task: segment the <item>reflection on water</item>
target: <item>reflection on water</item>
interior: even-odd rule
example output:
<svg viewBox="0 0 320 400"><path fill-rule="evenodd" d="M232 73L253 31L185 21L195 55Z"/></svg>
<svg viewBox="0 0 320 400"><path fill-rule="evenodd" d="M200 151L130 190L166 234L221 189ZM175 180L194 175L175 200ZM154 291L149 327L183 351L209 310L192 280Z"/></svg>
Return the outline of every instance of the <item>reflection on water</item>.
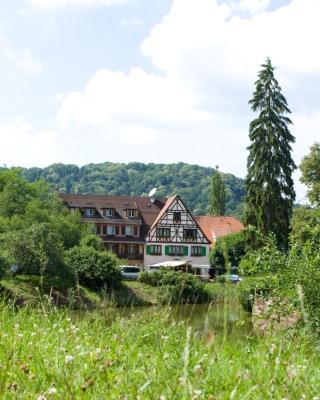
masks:
<svg viewBox="0 0 320 400"><path fill-rule="evenodd" d="M244 338L252 333L252 328L251 315L243 310L241 306L237 303L221 303L223 304L203 305L184 305L172 307L172 314L175 319L184 320L195 330L206 335L213 334L217 336L223 336L232 337L232 339L239 339Z"/></svg>
<svg viewBox="0 0 320 400"><path fill-rule="evenodd" d="M157 315L163 311L169 312L173 320L178 321L184 321L197 332L205 337L212 335L219 337L227 337L233 340L239 339L243 339L252 334L252 328L251 315L243 310L240 304L236 303L223 303L213 304L181 305L157 307L147 307L121 308L114 310L113 317L109 312L110 323L115 317L126 318L131 318L137 315L148 316Z"/></svg>

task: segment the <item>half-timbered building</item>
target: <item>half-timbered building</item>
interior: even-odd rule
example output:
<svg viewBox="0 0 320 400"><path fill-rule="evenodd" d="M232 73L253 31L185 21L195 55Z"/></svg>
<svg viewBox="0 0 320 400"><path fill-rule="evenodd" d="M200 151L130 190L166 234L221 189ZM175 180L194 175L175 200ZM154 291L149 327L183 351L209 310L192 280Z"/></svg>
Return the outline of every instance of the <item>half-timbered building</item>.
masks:
<svg viewBox="0 0 320 400"><path fill-rule="evenodd" d="M144 261L145 267L148 270L158 266L165 262L168 266L172 261L176 266L178 261L189 266L193 269L198 269L200 274L204 273L199 269L209 268L208 255L211 243L200 227L196 220L187 208L182 199L177 195L168 199L150 229L146 237L146 241Z"/></svg>

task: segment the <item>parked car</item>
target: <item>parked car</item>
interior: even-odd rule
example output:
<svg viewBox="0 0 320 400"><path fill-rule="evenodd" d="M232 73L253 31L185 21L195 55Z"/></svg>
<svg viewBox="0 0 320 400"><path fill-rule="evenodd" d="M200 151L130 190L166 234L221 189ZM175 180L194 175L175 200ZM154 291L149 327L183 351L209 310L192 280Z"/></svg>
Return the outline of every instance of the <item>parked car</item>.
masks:
<svg viewBox="0 0 320 400"><path fill-rule="evenodd" d="M242 281L242 279L239 275L233 274L228 274L224 275L221 275L217 277L217 281L225 283L225 282L238 283L241 281Z"/></svg>
<svg viewBox="0 0 320 400"><path fill-rule="evenodd" d="M138 277L140 273L141 272L140 267L136 266L122 265L120 267L122 278L126 280L137 280Z"/></svg>

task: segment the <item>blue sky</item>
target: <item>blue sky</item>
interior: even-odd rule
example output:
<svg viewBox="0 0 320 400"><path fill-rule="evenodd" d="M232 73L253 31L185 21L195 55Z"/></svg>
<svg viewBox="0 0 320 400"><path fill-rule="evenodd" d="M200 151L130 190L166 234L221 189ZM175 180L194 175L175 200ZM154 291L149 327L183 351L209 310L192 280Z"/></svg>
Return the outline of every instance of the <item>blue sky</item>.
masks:
<svg viewBox="0 0 320 400"><path fill-rule="evenodd" d="M245 177L248 139L248 124L254 116L248 106L259 66L269 55L278 68L277 75L292 110L293 132L297 139L293 152L297 165L313 142L320 139L319 129L320 117L320 57L315 50L320 33L317 18L320 12L320 2L315 0L155 0L13 0L0 3L0 132L1 140L0 157L2 165L45 166L55 162L82 164L107 161L177 162L181 161L213 166L219 164L221 170ZM298 172L295 178L299 200L304 197L304 189L298 181Z"/></svg>

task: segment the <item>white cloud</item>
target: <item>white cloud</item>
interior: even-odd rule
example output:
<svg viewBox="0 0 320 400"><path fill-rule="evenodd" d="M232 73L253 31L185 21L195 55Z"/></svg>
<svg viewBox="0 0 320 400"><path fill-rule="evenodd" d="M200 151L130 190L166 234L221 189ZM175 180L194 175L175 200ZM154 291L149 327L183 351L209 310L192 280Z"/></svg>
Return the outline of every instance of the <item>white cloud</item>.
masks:
<svg viewBox="0 0 320 400"><path fill-rule="evenodd" d="M35 61L31 52L30 49L17 50L5 39L0 37L0 59L5 61L9 61L13 65L28 74L37 74L42 72L42 65L38 62Z"/></svg>
<svg viewBox="0 0 320 400"><path fill-rule="evenodd" d="M132 0L25 0L29 3L34 6L44 9L56 8L77 7L91 7L108 6L112 6L121 5L126 3Z"/></svg>
<svg viewBox="0 0 320 400"><path fill-rule="evenodd" d="M240 0L237 2L232 2L231 5L235 10L238 10L242 11L247 12L252 15L258 14L262 12L266 11L270 3L270 0Z"/></svg>
<svg viewBox="0 0 320 400"><path fill-rule="evenodd" d="M44 166L55 161L55 157L56 155L52 150L56 143L57 137L57 133L53 130L43 130L35 131L30 123L22 117L20 117L13 121L0 123L0 136L1 140L0 155L0 159L9 166Z"/></svg>
<svg viewBox="0 0 320 400"><path fill-rule="evenodd" d="M141 45L142 54L154 64L155 72L147 72L140 68L132 68L128 73L103 69L96 72L82 90L65 94L57 118L57 128L60 132L59 139L54 148L57 161L83 163L109 160L114 161L174 162L183 161L206 165L219 165L222 171L228 171L240 176L245 176L248 139L248 125L253 116L247 103L251 95L259 66L269 55L278 68L276 74L293 111L294 126L292 130L297 139L293 154L297 165L308 150L309 146L319 138L318 127L320 123L320 53L316 51L318 47L320 4L319 0L292 0L290 4L273 11L267 11L269 0L247 0L233 1L220 5L214 0L173 0L170 11L158 25L154 26L149 36ZM39 5L71 5L73 1L61 0L31 0ZM238 16L236 10L244 11L251 15L243 19ZM76 4L97 5L104 2L80 1Z"/></svg>

